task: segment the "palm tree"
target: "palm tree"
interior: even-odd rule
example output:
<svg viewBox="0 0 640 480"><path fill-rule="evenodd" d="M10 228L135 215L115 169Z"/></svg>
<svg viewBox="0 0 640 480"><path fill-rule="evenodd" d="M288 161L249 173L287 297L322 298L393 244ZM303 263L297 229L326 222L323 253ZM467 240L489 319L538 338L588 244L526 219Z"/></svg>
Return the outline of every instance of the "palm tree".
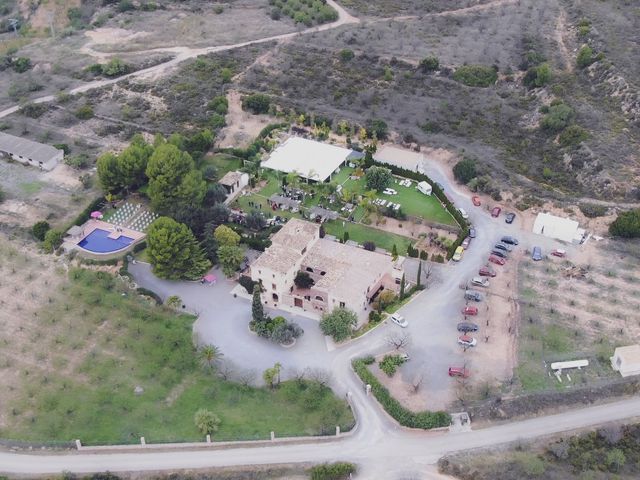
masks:
<svg viewBox="0 0 640 480"><path fill-rule="evenodd" d="M210 344L202 346L199 351L199 358L204 367L213 368L214 366L224 355L218 347Z"/></svg>

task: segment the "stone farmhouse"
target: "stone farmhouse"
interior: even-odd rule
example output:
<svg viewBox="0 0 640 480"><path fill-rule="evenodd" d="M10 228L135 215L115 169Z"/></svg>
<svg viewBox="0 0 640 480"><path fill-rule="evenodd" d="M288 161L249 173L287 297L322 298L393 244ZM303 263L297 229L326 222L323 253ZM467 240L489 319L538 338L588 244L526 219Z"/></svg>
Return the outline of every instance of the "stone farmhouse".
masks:
<svg viewBox="0 0 640 480"><path fill-rule="evenodd" d="M358 314L359 324L366 322L371 303L382 290L389 289L398 292L404 271L403 267L404 257L400 257L395 261L387 254L369 251L354 245L343 244L327 238L320 238L320 225L297 219L292 219L272 237L272 244L251 266L251 279L261 282L263 289L263 299L266 304L276 307L282 305L320 314L331 311L336 307L346 307ZM310 289L303 289L296 287L294 280L299 271L307 272L315 283Z"/></svg>

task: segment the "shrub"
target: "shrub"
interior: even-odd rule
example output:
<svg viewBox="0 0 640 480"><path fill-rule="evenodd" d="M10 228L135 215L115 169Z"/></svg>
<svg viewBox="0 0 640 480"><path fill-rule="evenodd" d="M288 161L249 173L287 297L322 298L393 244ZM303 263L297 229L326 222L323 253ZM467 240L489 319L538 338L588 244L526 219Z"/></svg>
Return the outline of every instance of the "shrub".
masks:
<svg viewBox="0 0 640 480"><path fill-rule="evenodd" d="M592 64L595 60L593 56L593 52L592 48L585 44L579 51L576 60L576 62L579 68L585 68Z"/></svg>
<svg viewBox="0 0 640 480"><path fill-rule="evenodd" d="M59 230L55 229L50 229L45 233L43 243L43 248L46 253L52 253L62 244L63 240L63 232Z"/></svg>
<svg viewBox="0 0 640 480"><path fill-rule="evenodd" d="M477 174L476 164L474 160L466 158L457 163L453 168L454 177L459 183L466 184L470 182Z"/></svg>
<svg viewBox="0 0 640 480"><path fill-rule="evenodd" d="M379 323L382 319L382 314L381 314L375 310L373 310L369 312L368 318L370 323Z"/></svg>
<svg viewBox="0 0 640 480"><path fill-rule="evenodd" d="M208 109L213 111L218 114L222 115L226 115L228 112L228 100L225 96L221 95L222 96L217 96L212 99L207 105Z"/></svg>
<svg viewBox="0 0 640 480"><path fill-rule="evenodd" d="M120 59L114 56L110 61L103 65L101 65L101 73L109 77L116 77L121 76L127 74L130 70L130 66Z"/></svg>
<svg viewBox="0 0 640 480"><path fill-rule="evenodd" d="M374 251L376 250L376 246L374 242L372 241L365 241L363 244L363 248L368 251Z"/></svg>
<svg viewBox="0 0 640 480"><path fill-rule="evenodd" d="M494 84L497 80L497 72L495 68L481 65L463 65L456 70L453 75L453 79L468 86L477 87L488 87Z"/></svg>
<svg viewBox="0 0 640 480"><path fill-rule="evenodd" d="M31 60L27 57L18 57L17 59L13 60L12 65L13 70L18 73L23 73L30 69L32 65Z"/></svg>
<svg viewBox="0 0 640 480"><path fill-rule="evenodd" d="M162 299L159 295L152 291L144 288L143 287L139 287L135 290L139 295L146 296L151 298L155 301L157 305L162 305L163 303Z"/></svg>
<svg viewBox="0 0 640 480"><path fill-rule="evenodd" d="M342 49L340 52L340 58L343 62L347 62L351 60L355 57L355 55L353 51L349 49Z"/></svg>
<svg viewBox="0 0 640 480"><path fill-rule="evenodd" d="M44 114L48 109L47 105L40 103L34 103L30 102L23 105L20 109L20 113L28 117L33 118L38 118Z"/></svg>
<svg viewBox="0 0 640 480"><path fill-rule="evenodd" d="M118 11L122 13L129 11L135 10L135 7L131 0L120 0L118 4Z"/></svg>
<svg viewBox="0 0 640 480"><path fill-rule="evenodd" d="M341 480L349 478L351 474L354 474L357 470L355 465L351 463L341 462L336 462L336 463L316 465L310 469L310 476L311 480Z"/></svg>
<svg viewBox="0 0 640 480"><path fill-rule="evenodd" d="M269 96L262 94L257 93L243 97L242 102L242 110L249 111L254 114L263 114L268 113L271 100Z"/></svg>
<svg viewBox="0 0 640 480"><path fill-rule="evenodd" d="M400 355L385 355L382 361L379 362L379 367L387 376L392 377L396 372L398 367L405 363L406 360Z"/></svg>
<svg viewBox="0 0 640 480"><path fill-rule="evenodd" d="M523 79L524 85L530 88L538 88L548 84L552 77L551 68L546 62L542 64L534 67L529 68Z"/></svg>
<svg viewBox="0 0 640 480"><path fill-rule="evenodd" d="M589 133L583 128L578 125L570 125L562 131L559 137L559 141L561 145L565 147L574 146L589 138Z"/></svg>
<svg viewBox="0 0 640 480"><path fill-rule="evenodd" d="M210 411L205 409L199 409L194 416L194 422L199 431L204 435L209 434L215 433L218 429L221 422L220 418L214 414Z"/></svg>
<svg viewBox="0 0 640 480"><path fill-rule="evenodd" d="M357 315L352 311L343 307L336 307L329 313L324 314L320 323L320 328L323 334L331 336L337 342L343 341L349 337L357 323Z"/></svg>
<svg viewBox="0 0 640 480"><path fill-rule="evenodd" d="M368 369L367 365L373 363L373 358L365 358L352 360L352 367L363 383L371 385L373 395L389 415L390 415L403 426L415 428L429 429L448 426L450 423L450 416L445 412L440 411L436 412L425 411L417 412L413 412L403 407L377 379Z"/></svg>
<svg viewBox="0 0 640 480"><path fill-rule="evenodd" d="M383 120L379 119L371 119L367 121L365 128L368 133L369 138L373 138L374 134L378 140L385 140L388 135L388 125Z"/></svg>
<svg viewBox="0 0 640 480"><path fill-rule="evenodd" d="M252 294L253 292L254 286L255 286L257 282L253 281L250 276L245 275L241 275L239 279L239 284L243 287L244 287L247 292L247 293Z"/></svg>
<svg viewBox="0 0 640 480"><path fill-rule="evenodd" d="M636 238L640 237L640 209L636 209L620 213L616 219L609 225L609 232L612 236L626 238Z"/></svg>
<svg viewBox="0 0 640 480"><path fill-rule="evenodd" d="M32 225L31 232L34 237L40 241L44 241L46 233L51 229L50 224L46 221L40 221Z"/></svg>
<svg viewBox="0 0 640 480"><path fill-rule="evenodd" d="M75 112L75 115L78 119L85 120L92 118L94 116L94 112L92 106L88 104L85 104L77 109Z"/></svg>
<svg viewBox="0 0 640 480"><path fill-rule="evenodd" d="M567 127L572 121L575 115L574 110L569 106L563 103L558 103L560 104L551 105L547 114L545 114L541 121L541 126L542 128L551 132L557 132Z"/></svg>
<svg viewBox="0 0 640 480"><path fill-rule="evenodd" d="M421 71L425 73L428 73L436 71L439 69L439 59L434 56L430 56L425 58L420 62L419 66Z"/></svg>
<svg viewBox="0 0 640 480"><path fill-rule="evenodd" d="M607 210L606 206L594 204L586 203L580 203L579 208L584 215L589 218L593 218L600 217L606 215Z"/></svg>

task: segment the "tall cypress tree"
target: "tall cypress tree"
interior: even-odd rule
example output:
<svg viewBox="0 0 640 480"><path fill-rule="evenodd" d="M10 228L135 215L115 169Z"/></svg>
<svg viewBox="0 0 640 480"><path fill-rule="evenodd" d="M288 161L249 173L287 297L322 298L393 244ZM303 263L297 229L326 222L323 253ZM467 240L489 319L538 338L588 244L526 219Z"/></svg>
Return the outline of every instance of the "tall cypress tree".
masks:
<svg viewBox="0 0 640 480"><path fill-rule="evenodd" d="M417 275L416 284L419 289L421 285L422 266L422 261L420 261L419 264Z"/></svg>
<svg viewBox="0 0 640 480"><path fill-rule="evenodd" d="M400 287L400 291L399 296L400 300L403 300L405 297L405 289L406 283L405 278L405 274L403 274L401 281Z"/></svg>
<svg viewBox="0 0 640 480"><path fill-rule="evenodd" d="M261 299L261 288L259 282L254 285L253 291L252 312L252 317L255 322L262 322L265 318L264 314L264 310Z"/></svg>

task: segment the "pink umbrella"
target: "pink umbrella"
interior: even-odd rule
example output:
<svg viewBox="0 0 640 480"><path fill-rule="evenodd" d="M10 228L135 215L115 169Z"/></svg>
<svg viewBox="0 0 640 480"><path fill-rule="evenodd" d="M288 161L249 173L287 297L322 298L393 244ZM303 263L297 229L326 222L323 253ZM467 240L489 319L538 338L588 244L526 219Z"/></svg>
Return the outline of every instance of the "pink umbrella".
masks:
<svg viewBox="0 0 640 480"><path fill-rule="evenodd" d="M99 211L94 211L89 215L94 219L99 219L103 217L103 214Z"/></svg>
<svg viewBox="0 0 640 480"><path fill-rule="evenodd" d="M203 282L208 283L214 283L217 281L217 277L215 275L211 274L206 274L202 279Z"/></svg>

